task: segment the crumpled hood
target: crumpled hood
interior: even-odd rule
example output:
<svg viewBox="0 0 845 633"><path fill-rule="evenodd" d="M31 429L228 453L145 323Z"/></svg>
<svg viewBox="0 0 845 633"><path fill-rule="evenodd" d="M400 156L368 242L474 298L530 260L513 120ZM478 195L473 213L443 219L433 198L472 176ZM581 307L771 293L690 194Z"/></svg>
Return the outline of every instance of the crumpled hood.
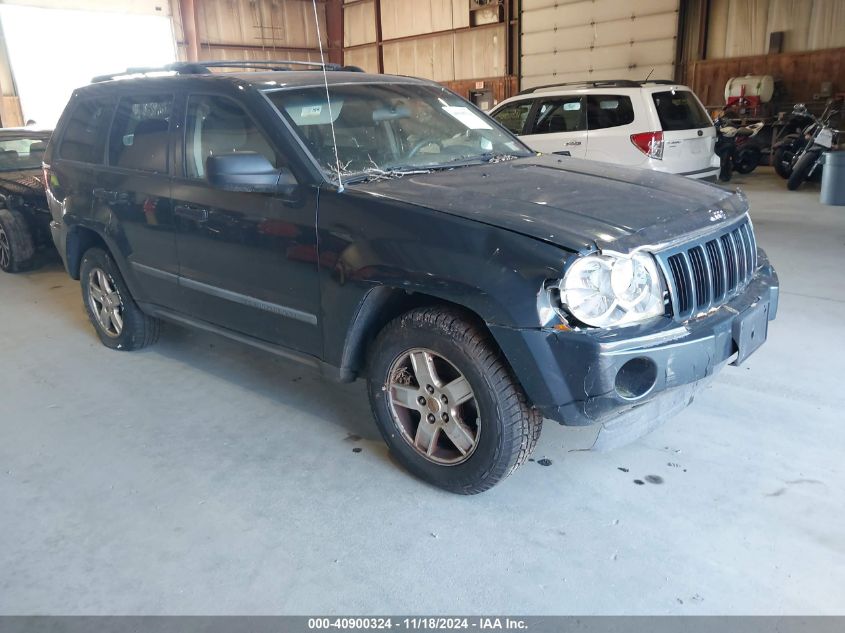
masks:
<svg viewBox="0 0 845 633"><path fill-rule="evenodd" d="M480 165L353 185L351 189L432 209L501 227L576 251L588 250L594 246L625 252L642 245L658 245L685 235L730 222L747 211L747 204L743 196L712 185L649 170L625 168L606 163L555 156L539 156L498 163Z"/></svg>

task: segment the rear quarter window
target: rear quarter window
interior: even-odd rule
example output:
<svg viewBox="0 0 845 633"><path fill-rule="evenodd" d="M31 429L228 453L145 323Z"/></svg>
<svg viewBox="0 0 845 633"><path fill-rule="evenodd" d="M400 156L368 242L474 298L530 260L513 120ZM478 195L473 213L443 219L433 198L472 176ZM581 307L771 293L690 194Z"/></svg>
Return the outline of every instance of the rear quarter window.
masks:
<svg viewBox="0 0 845 633"><path fill-rule="evenodd" d="M109 99L92 99L81 101L74 105L72 112L66 124L59 147L57 151L59 158L95 164L103 164L106 139L114 108L114 102Z"/></svg>
<svg viewBox="0 0 845 633"><path fill-rule="evenodd" d="M688 91L679 90L675 91L656 92L651 94L663 131L673 131L711 127L713 123L707 113L692 93Z"/></svg>
<svg viewBox="0 0 845 633"><path fill-rule="evenodd" d="M588 130L594 130L603 129L627 125L634 122L634 111L630 97L622 95L588 95L587 100L587 112Z"/></svg>
<svg viewBox="0 0 845 633"><path fill-rule="evenodd" d="M170 123L173 100L173 95L146 95L142 96L126 96L121 99L110 133L109 148L109 165L127 169L159 173L166 173L168 169L168 152Z"/></svg>

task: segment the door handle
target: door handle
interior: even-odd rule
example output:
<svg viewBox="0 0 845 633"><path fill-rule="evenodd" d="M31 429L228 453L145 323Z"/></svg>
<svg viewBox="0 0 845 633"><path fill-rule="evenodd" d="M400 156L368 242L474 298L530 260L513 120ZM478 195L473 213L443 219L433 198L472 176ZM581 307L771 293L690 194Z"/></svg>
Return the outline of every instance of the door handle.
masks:
<svg viewBox="0 0 845 633"><path fill-rule="evenodd" d="M183 217L198 222L206 222L208 219L208 210L203 208L197 207L190 205L176 205L173 212L178 216Z"/></svg>
<svg viewBox="0 0 845 633"><path fill-rule="evenodd" d="M129 202L129 197L128 193L109 190L102 188L96 188L91 192L94 198L110 204L117 204Z"/></svg>

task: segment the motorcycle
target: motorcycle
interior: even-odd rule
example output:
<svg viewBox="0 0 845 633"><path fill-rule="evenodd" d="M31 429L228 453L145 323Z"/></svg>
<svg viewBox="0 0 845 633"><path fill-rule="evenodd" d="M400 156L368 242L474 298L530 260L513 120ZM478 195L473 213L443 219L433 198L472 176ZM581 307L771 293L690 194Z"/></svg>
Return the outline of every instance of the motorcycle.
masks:
<svg viewBox="0 0 845 633"><path fill-rule="evenodd" d="M806 107L802 102L794 105L793 110L781 128L780 139L773 146L772 164L777 174L784 179L788 179L791 173L795 155L801 148L804 142L805 134L810 133L812 128L816 123L815 117L809 113Z"/></svg>
<svg viewBox="0 0 845 633"><path fill-rule="evenodd" d="M821 177L821 156L824 151L824 147L817 147L814 139L821 134L822 143L829 143L828 150L834 143L834 139L838 131L830 126L830 120L840 111L832 106L838 101L829 99L825 109L820 117L809 115L812 119L812 123L803 129L801 134L790 139L788 144L775 153L775 169L781 176L786 178L789 190L797 189L806 179ZM816 160L808 158L802 162L802 173L793 177L799 162L808 153L812 154Z"/></svg>
<svg viewBox="0 0 845 633"><path fill-rule="evenodd" d="M736 153L733 159L734 168L741 174L749 174L759 165L762 155L762 147L753 139L764 127L764 122L758 122L738 128L736 132Z"/></svg>
<svg viewBox="0 0 845 633"><path fill-rule="evenodd" d="M791 173L787 181L788 190L796 190L807 180L820 175L822 170L822 157L824 153L830 152L838 140L839 130L834 129L826 122L817 126L805 145L795 157Z"/></svg>
<svg viewBox="0 0 845 633"><path fill-rule="evenodd" d="M759 146L749 140L757 135L764 125L762 122L747 126L737 127L722 114L714 120L717 136L714 151L720 159L720 171L718 177L720 181L727 182L731 180L734 170L742 174L748 174L758 166L762 152Z"/></svg>

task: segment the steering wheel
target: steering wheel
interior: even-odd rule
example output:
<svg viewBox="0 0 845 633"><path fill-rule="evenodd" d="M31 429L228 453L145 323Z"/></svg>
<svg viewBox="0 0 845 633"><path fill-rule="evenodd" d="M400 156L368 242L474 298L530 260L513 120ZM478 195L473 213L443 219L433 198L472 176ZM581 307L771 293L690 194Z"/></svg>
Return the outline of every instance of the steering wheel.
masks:
<svg viewBox="0 0 845 633"><path fill-rule="evenodd" d="M415 156L421 149L431 144L434 144L438 146L438 148L442 149L441 143L439 139L431 137L425 137L413 145L406 158L411 158Z"/></svg>

